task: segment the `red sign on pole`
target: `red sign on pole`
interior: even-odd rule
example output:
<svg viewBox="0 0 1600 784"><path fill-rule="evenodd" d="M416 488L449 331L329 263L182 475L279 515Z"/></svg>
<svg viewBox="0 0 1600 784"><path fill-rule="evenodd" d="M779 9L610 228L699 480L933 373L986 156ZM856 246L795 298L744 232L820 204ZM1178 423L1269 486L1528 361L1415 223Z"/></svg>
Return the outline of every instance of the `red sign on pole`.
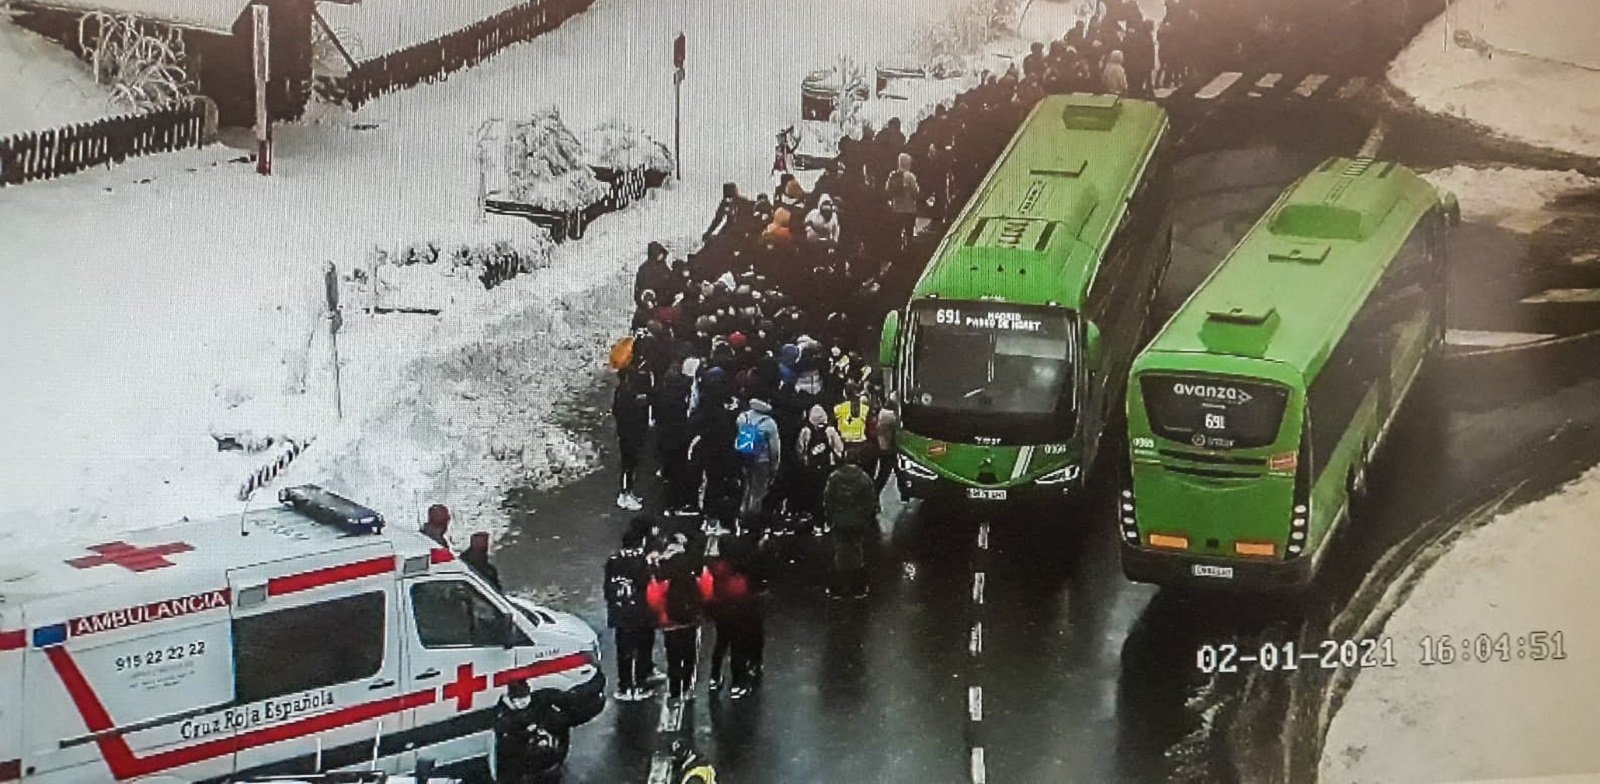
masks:
<svg viewBox="0 0 1600 784"><path fill-rule="evenodd" d="M673 49L673 62L674 68L681 70L685 67L686 53L686 38L684 34L680 32L674 40Z"/></svg>

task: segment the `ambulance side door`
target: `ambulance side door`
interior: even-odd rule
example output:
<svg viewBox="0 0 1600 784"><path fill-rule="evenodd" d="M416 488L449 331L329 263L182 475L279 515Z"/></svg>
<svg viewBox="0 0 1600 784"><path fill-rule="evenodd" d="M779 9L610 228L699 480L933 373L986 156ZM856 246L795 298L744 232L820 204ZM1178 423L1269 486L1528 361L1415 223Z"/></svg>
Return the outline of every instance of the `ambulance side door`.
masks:
<svg viewBox="0 0 1600 784"><path fill-rule="evenodd" d="M393 556L369 551L359 554L333 553L229 573L236 597L232 619L236 699L227 722L236 732L236 770L256 774L297 773L368 767L377 755L379 771L398 772L398 742L388 738L402 733L404 713L400 696L400 655Z"/></svg>
<svg viewBox="0 0 1600 784"><path fill-rule="evenodd" d="M21 607L7 608L0 605L0 782L20 779L23 766L23 683L27 636L23 613Z"/></svg>
<svg viewBox="0 0 1600 784"><path fill-rule="evenodd" d="M406 660L404 690L408 693L434 688L435 699L410 711L411 740L404 762L408 770L418 756L431 758L438 767L457 766L450 773L478 771L491 760L496 709L505 684L495 682L497 674L515 667L516 646L529 644L525 634L517 628L508 610L477 582L459 573L444 573L406 580L400 585L404 608Z"/></svg>

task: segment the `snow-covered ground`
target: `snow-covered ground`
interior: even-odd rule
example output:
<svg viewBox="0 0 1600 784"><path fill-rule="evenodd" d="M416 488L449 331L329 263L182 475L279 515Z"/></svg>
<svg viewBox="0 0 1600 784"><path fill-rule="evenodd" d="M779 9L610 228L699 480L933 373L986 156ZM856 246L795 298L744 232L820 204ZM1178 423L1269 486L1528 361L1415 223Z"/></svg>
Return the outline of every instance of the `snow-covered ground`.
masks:
<svg viewBox="0 0 1600 784"><path fill-rule="evenodd" d="M1551 780L1593 781L1600 759L1592 715L1600 699L1600 627L1593 622L1592 597L1600 594L1600 576L1582 545L1594 532L1594 510L1600 509L1600 471L1598 467L1546 499L1503 513L1455 541L1421 576L1410 596L1386 596L1385 607L1399 605L1382 630L1393 641L1398 667L1362 670L1328 729L1320 769L1322 782L1432 782L1570 776ZM1548 204L1566 194L1600 188L1600 180L1569 172L1456 166L1425 174L1429 181L1457 193L1465 219L1490 223L1521 233L1536 232L1555 217ZM1566 660L1535 662L1517 653L1530 654L1528 636L1535 631L1563 632ZM1456 663L1421 665L1422 638L1450 635ZM1490 635L1492 662L1469 661L1461 656L1461 643ZM1506 633L1505 662L1492 647L1494 638Z"/></svg>
<svg viewBox="0 0 1600 784"><path fill-rule="evenodd" d="M28 131L37 131L124 113L129 110L118 108L105 90L96 84L88 69L83 63L54 43L11 22L4 4L0 3L0 86L0 137Z"/></svg>
<svg viewBox="0 0 1600 784"><path fill-rule="evenodd" d="M1594 597L1600 594L1600 574L1584 544L1594 536L1596 509L1600 509L1600 469L1594 469L1550 497L1506 513L1461 539L1426 574L1383 629L1393 641L1398 667L1362 670L1328 732L1320 773L1321 782L1450 782L1565 775L1592 782L1600 764L1594 713L1600 702L1600 626L1594 622ZM1491 637L1509 635L1505 662L1493 651L1489 663L1462 658L1460 645L1484 633ZM1423 636L1450 635L1457 662L1421 665ZM1536 632L1561 633L1565 660L1533 661L1530 635Z"/></svg>
<svg viewBox="0 0 1600 784"><path fill-rule="evenodd" d="M1428 25L1390 67L1389 79L1427 111L1468 118L1511 138L1561 150L1600 157L1600 57L1600 18L1593 0L1455 0L1446 13ZM1461 46L1458 36L1473 46Z"/></svg>
<svg viewBox="0 0 1600 784"><path fill-rule="evenodd" d="M630 276L651 238L683 247L704 228L724 180L755 186L767 179L773 132L799 118L799 85L806 72L848 54L866 63L892 57L907 44L914 26L941 13L938 2L818 0L812 14L795 16L776 0L603 0L559 30L446 81L386 96L354 115L333 111L314 124L278 128L274 177L260 177L222 146L130 161L123 167L0 191L7 285L0 294L10 339L0 354L0 431L8 435L7 469L0 473L0 546L97 527L127 527L240 509L234 492L272 454L216 453L210 433L236 430L317 440L272 487L315 481L362 499L408 525L419 506L442 501L457 509L458 529L503 528L502 492L516 481L550 484L594 467L591 447L555 425L556 412L602 373L606 345L627 327ZM689 75L683 87L685 181L595 225L583 241L556 249L548 267L485 293L474 281L428 276L428 268L380 271L412 304L442 307L442 315L365 315L363 291L347 285L345 327L339 338L345 416L335 419L329 342L322 313L322 265L333 260L344 271L367 264L375 246L391 251L416 242L530 241L527 223L497 216L477 224L474 140L485 119L522 117L554 104L574 129L617 118L665 140L671 139L670 39L687 32ZM1045 13L1027 19L1031 34L1059 34ZM770 34L777 16L788 19L782 36Z"/></svg>

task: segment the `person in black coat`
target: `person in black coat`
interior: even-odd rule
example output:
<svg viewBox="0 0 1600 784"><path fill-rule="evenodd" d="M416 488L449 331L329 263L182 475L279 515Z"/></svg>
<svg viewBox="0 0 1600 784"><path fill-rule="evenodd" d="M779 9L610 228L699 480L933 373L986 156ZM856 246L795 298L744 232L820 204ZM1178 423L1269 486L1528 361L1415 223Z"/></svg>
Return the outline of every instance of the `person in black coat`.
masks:
<svg viewBox="0 0 1600 784"><path fill-rule="evenodd" d="M647 259L640 267L636 274L633 296L635 304L640 303L644 291L648 290L656 292L658 296L672 289L672 283L676 277L667 260L668 255L667 250L660 242L652 241L647 248Z"/></svg>
<svg viewBox="0 0 1600 784"><path fill-rule="evenodd" d="M469 547L461 552L457 557L467 566L493 588L500 592L502 588L497 568L491 563L489 555L489 533L480 531L472 534L469 543Z"/></svg>
<svg viewBox="0 0 1600 784"><path fill-rule="evenodd" d="M608 626L614 629L618 682L615 699L625 702L637 701L648 697L648 682L653 669L652 661L655 635L655 621L647 604L646 591L649 575L646 553L647 532L651 525L649 518L635 517L637 525L625 534L621 548L613 553L605 563L603 589L606 602Z"/></svg>
<svg viewBox="0 0 1600 784"><path fill-rule="evenodd" d="M696 485L688 464L687 452L690 439L689 408L692 380L682 374L680 361L669 360L652 391L652 409L655 418L657 456L666 490L663 506L669 510L678 510L696 506Z"/></svg>
<svg viewBox="0 0 1600 784"><path fill-rule="evenodd" d="M711 223L703 235L703 240L710 242L713 237L726 233L742 233L748 229L751 203L740 194L736 183L728 182L723 185L723 196L718 206Z"/></svg>
<svg viewBox="0 0 1600 784"><path fill-rule="evenodd" d="M611 410L617 431L620 461L619 493L616 501L618 508L636 510L642 508L642 499L637 495L635 477L649 432L651 383L650 374L636 365L620 370Z"/></svg>

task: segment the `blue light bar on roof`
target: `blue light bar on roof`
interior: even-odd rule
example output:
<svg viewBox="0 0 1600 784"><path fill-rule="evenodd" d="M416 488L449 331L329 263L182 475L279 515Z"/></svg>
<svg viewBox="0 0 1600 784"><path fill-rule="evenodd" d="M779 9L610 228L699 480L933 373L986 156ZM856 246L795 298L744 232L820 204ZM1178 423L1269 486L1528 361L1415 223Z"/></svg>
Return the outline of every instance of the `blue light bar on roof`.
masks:
<svg viewBox="0 0 1600 784"><path fill-rule="evenodd" d="M385 523L380 513L314 485L303 485L281 490L279 494L280 502L300 513L320 523L335 526L351 534L362 535L381 533Z"/></svg>

